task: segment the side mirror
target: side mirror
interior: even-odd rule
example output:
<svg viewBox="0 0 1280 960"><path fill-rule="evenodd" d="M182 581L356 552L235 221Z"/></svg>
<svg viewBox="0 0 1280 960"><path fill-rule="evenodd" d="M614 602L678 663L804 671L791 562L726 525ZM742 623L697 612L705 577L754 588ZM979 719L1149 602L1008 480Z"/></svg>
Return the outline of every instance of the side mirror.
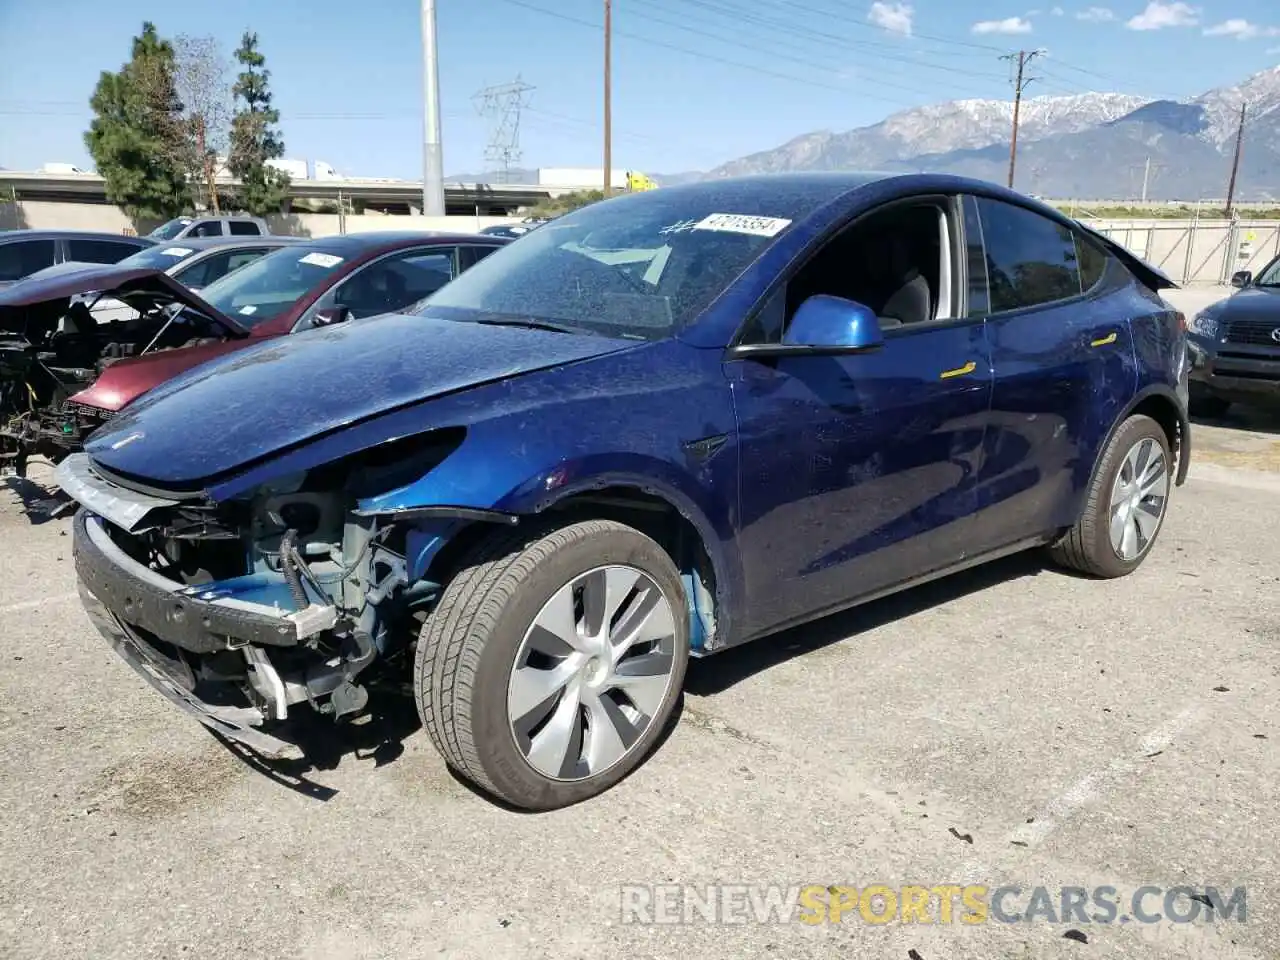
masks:
<svg viewBox="0 0 1280 960"><path fill-rule="evenodd" d="M794 315L783 338L783 347L820 353L858 352L875 350L884 345L883 336L878 319L870 308L858 302L823 294L810 297L802 303Z"/></svg>
<svg viewBox="0 0 1280 960"><path fill-rule="evenodd" d="M328 326L344 322L350 319L351 312L349 307L343 306L336 306L327 309L323 309L316 312L314 322L315 327Z"/></svg>
<svg viewBox="0 0 1280 960"><path fill-rule="evenodd" d="M1253 280L1253 276L1251 272L1246 270L1235 273L1231 278L1231 286L1238 288L1244 288L1249 286Z"/></svg>

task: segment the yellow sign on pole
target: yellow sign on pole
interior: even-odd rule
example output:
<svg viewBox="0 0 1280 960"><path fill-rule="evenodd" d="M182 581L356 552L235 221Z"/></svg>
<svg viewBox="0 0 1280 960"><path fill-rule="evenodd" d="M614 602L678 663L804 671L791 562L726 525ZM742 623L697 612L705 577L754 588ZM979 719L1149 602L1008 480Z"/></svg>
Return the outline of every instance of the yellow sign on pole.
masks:
<svg viewBox="0 0 1280 960"><path fill-rule="evenodd" d="M630 191L638 191L656 189L658 184L639 171L629 171L627 174L627 189Z"/></svg>

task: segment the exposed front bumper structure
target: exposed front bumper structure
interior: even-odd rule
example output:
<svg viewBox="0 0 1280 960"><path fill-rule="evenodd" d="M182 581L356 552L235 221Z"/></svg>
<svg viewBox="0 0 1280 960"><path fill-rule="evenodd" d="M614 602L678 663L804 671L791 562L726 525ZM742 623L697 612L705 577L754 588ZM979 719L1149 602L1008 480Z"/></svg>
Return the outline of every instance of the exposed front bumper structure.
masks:
<svg viewBox="0 0 1280 960"><path fill-rule="evenodd" d="M162 656L113 615L82 581L79 586L82 603L91 621L120 657L156 690L178 707L218 734L242 744L268 759L295 759L304 755L300 747L254 728L264 723L264 713L258 708L213 705L199 698L188 685L189 675Z"/></svg>
<svg viewBox="0 0 1280 960"><path fill-rule="evenodd" d="M176 646L194 653L210 653L251 645L275 647L295 646L308 636L332 626L337 615L332 607L311 607L304 611L292 612L219 595L219 590L201 586L184 586L167 579L129 556L110 538L103 519L82 509L75 518L73 548L76 571L81 583L105 605L129 623L162 637Z"/></svg>

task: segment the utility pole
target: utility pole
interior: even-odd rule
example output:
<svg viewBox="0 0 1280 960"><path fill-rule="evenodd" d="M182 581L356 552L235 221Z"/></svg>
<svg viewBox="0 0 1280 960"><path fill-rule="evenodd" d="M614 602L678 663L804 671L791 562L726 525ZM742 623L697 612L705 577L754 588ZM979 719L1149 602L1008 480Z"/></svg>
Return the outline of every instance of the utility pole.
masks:
<svg viewBox="0 0 1280 960"><path fill-rule="evenodd" d="M1148 193L1151 164L1150 156L1147 156L1145 164L1141 197L1141 201L1144 205L1148 199Z"/></svg>
<svg viewBox="0 0 1280 960"><path fill-rule="evenodd" d="M1246 105L1242 104L1229 183L1226 204L1226 214L1229 219L1232 212L1239 165L1241 156L1243 135L1246 115Z"/></svg>
<svg viewBox="0 0 1280 960"><path fill-rule="evenodd" d="M611 106L611 49L612 27L611 20L612 0L604 0L604 109L603 124L604 134L603 153L604 173L603 194L606 199L612 195Z"/></svg>
<svg viewBox="0 0 1280 960"><path fill-rule="evenodd" d="M1015 93L1008 179L1009 189L1014 185L1021 100L1024 90L1035 78L1025 77L1025 68L1033 59L1041 54L1042 50L1020 51L1016 53L1002 56L1002 60L1016 61Z"/></svg>
<svg viewBox="0 0 1280 960"><path fill-rule="evenodd" d="M424 120L422 213L426 216L445 216L439 92L439 80L436 31L435 0L421 0L421 22L423 53L424 97Z"/></svg>

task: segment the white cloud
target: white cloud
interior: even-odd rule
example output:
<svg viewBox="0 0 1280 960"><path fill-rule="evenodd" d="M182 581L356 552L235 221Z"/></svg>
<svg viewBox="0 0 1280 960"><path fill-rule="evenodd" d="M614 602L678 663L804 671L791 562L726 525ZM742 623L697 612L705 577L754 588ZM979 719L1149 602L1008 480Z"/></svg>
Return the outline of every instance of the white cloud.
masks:
<svg viewBox="0 0 1280 960"><path fill-rule="evenodd" d="M1010 17L1002 20L981 21L973 24L971 30L975 34L1027 34L1032 32L1032 24L1023 17Z"/></svg>
<svg viewBox="0 0 1280 960"><path fill-rule="evenodd" d="M888 31L901 34L905 36L911 36L913 23L913 8L910 4L902 3L889 3L876 0L870 7L867 18L869 22Z"/></svg>
<svg viewBox="0 0 1280 960"><path fill-rule="evenodd" d="M1059 6L1055 6L1050 11L1052 16L1059 17L1064 16L1065 12L1063 8Z"/></svg>
<svg viewBox="0 0 1280 960"><path fill-rule="evenodd" d="M1093 6L1083 11L1077 12L1076 17L1079 20L1089 22L1110 22L1116 19L1115 13L1110 9L1105 7Z"/></svg>
<svg viewBox="0 0 1280 960"><path fill-rule="evenodd" d="M1126 24L1128 29L1140 31L1158 30L1163 28L1196 26L1199 22L1197 11L1188 4L1179 0L1167 3L1160 0L1150 0L1143 12L1131 18Z"/></svg>
<svg viewBox="0 0 1280 960"><path fill-rule="evenodd" d="M1266 55L1276 55L1280 54L1280 46L1276 46L1278 47L1271 48L1266 51Z"/></svg>
<svg viewBox="0 0 1280 960"><path fill-rule="evenodd" d="M1280 36L1280 28L1259 26L1241 18L1232 18L1204 30L1205 36L1220 36L1233 37L1239 40L1247 40L1259 37L1269 37Z"/></svg>

